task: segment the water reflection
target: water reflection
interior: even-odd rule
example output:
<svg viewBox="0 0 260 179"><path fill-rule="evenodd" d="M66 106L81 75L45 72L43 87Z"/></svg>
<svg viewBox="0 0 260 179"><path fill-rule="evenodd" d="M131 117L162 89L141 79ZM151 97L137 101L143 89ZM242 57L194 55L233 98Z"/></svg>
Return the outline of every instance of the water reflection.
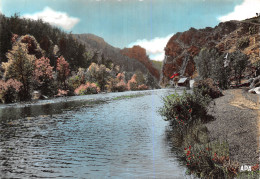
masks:
<svg viewBox="0 0 260 179"><path fill-rule="evenodd" d="M13 111L8 114L7 110L1 109L1 116L7 117L0 124L1 137L0 144L0 173L2 178L42 178L131 178L183 178L185 169L179 165L171 151L170 147L165 139L165 130L167 123L162 120L160 115L156 112L158 107L162 106L161 96L168 94L170 90L157 90L148 93L144 96L130 99L112 100L114 93L110 99L102 100L97 103L93 101L91 103L84 101L73 101L61 103L31 106L23 108L8 108ZM16 115L22 113L25 118ZM33 119L27 116L38 116Z"/></svg>

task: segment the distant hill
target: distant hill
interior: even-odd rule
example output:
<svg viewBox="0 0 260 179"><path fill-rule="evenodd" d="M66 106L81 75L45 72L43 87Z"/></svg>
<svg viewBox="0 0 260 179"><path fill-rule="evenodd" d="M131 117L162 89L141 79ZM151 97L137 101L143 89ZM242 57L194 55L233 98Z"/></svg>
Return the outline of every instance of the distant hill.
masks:
<svg viewBox="0 0 260 179"><path fill-rule="evenodd" d="M152 77L150 78L154 78L154 83L158 83L159 78L155 77L153 74L145 65L135 58L124 55L121 53L121 49L117 48L114 47L109 44L102 38L92 34L73 34L73 37L78 41L84 45L85 45L87 51L98 52L105 57L110 60L115 64L120 66L122 70L127 71L125 72L130 72L135 73L133 72L139 71L150 76ZM159 87L158 85L155 86Z"/></svg>
<svg viewBox="0 0 260 179"><path fill-rule="evenodd" d="M153 66L160 72L162 68L162 63L163 65L162 61L151 60Z"/></svg>

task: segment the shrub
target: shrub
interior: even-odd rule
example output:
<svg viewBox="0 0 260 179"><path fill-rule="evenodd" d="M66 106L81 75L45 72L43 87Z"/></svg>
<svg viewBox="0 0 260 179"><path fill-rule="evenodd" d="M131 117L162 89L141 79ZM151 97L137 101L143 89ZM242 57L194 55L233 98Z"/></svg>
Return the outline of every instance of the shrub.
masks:
<svg viewBox="0 0 260 179"><path fill-rule="evenodd" d="M164 98L164 106L159 111L161 115L165 117L165 120L170 121L171 125L174 130L176 129L178 132L182 133L186 132L186 128L190 127L199 121L204 122L208 121L212 119L212 117L207 114L207 106L211 100L209 97L201 95L203 94L201 93L193 94L187 93L185 90L184 92L181 96L177 93L171 95Z"/></svg>
<svg viewBox="0 0 260 179"><path fill-rule="evenodd" d="M213 80L209 78L207 79L195 81L194 86L194 93L197 94L198 92L198 88L199 90L199 92L202 93L203 96L206 96L207 95L213 99L217 98L221 96L223 96L223 95L219 88L215 85Z"/></svg>
<svg viewBox="0 0 260 179"><path fill-rule="evenodd" d="M86 82L88 83L84 84L81 85L74 91L76 95L83 95L92 94L96 94L100 92L100 88L94 83Z"/></svg>
<svg viewBox="0 0 260 179"><path fill-rule="evenodd" d="M186 165L190 172L201 178L225 178L234 177L238 171L238 165L234 164L228 164L230 163L229 154L229 147L227 142L212 142L207 144L199 145L191 145L184 147L184 163L186 163Z"/></svg>
<svg viewBox="0 0 260 179"><path fill-rule="evenodd" d="M13 79L10 79L6 81L0 80L0 99L2 102L3 103L7 103L16 102L18 99L18 94L20 91L22 84L22 83L18 81Z"/></svg>
<svg viewBox="0 0 260 179"><path fill-rule="evenodd" d="M237 48L242 49L243 49L249 46L249 38L248 37L244 37L244 38L239 39L236 44L237 46Z"/></svg>

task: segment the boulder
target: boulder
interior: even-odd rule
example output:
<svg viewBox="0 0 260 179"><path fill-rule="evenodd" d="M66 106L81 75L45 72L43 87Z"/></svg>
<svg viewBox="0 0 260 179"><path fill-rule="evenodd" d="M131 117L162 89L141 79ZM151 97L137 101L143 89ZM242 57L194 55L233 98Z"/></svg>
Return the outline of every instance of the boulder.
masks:
<svg viewBox="0 0 260 179"><path fill-rule="evenodd" d="M257 77L252 80L252 81L250 85L250 89L255 88L260 86L260 76ZM250 81L251 81L251 80L250 79Z"/></svg>
<svg viewBox="0 0 260 179"><path fill-rule="evenodd" d="M247 92L255 94L260 94L260 87L256 87L256 88L251 89Z"/></svg>

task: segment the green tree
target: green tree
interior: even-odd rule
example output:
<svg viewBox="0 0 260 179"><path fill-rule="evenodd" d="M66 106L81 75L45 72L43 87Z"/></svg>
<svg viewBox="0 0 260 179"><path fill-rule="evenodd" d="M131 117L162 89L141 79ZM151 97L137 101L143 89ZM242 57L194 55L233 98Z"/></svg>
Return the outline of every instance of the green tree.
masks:
<svg viewBox="0 0 260 179"><path fill-rule="evenodd" d="M242 75L246 68L249 63L248 60L248 56L243 53L239 50L237 51L236 51L230 54L231 67L232 67L234 77L236 81L236 85L240 84L241 83Z"/></svg>
<svg viewBox="0 0 260 179"><path fill-rule="evenodd" d="M230 81L231 69L229 65L228 66L224 66L225 60L225 54L221 55L217 58L216 58L214 62L212 62L211 74L210 77L217 83L220 88L225 89L229 88L230 84Z"/></svg>
<svg viewBox="0 0 260 179"><path fill-rule="evenodd" d="M90 82L97 82L100 87L101 90L104 90L106 85L107 81L110 77L111 70L104 65L103 64L99 65L95 63L92 63L89 67L87 73L88 78Z"/></svg>
<svg viewBox="0 0 260 179"><path fill-rule="evenodd" d="M198 55L194 59L199 75L202 79L210 78L212 74L211 71L213 67L215 60L220 57L220 53L214 47L213 49L203 48Z"/></svg>

